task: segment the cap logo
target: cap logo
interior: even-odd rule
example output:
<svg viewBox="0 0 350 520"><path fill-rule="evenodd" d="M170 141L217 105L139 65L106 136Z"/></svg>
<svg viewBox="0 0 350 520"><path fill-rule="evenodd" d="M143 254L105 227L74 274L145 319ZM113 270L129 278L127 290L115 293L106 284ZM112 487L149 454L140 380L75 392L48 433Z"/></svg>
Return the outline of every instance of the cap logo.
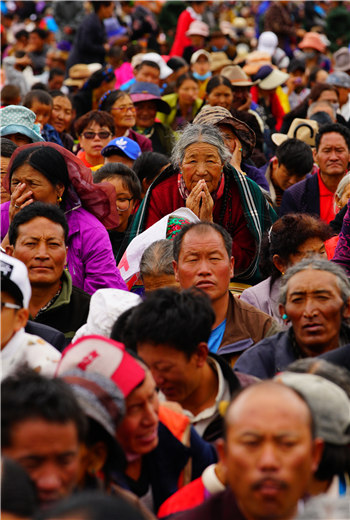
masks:
<svg viewBox="0 0 350 520"><path fill-rule="evenodd" d="M127 144L128 144L126 140L122 137L123 138L118 139L115 141L116 145L120 146L120 148L124 151L127 146Z"/></svg>
<svg viewBox="0 0 350 520"><path fill-rule="evenodd" d="M91 351L88 355L83 358L81 362L77 365L77 367L84 371L87 369L88 365L90 365L99 355L97 351Z"/></svg>
<svg viewBox="0 0 350 520"><path fill-rule="evenodd" d="M7 278L11 278L11 276L13 269L14 265L13 267L12 265L7 263L8 262L1 261L0 265L1 275Z"/></svg>

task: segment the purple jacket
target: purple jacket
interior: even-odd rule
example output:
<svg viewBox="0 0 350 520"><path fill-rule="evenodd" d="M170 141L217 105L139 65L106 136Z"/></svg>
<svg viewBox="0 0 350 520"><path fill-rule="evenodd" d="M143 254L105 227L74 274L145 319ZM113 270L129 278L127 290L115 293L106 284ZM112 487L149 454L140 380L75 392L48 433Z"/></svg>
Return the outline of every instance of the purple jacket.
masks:
<svg viewBox="0 0 350 520"><path fill-rule="evenodd" d="M348 201L347 205L347 209L344 217L342 226L338 241L332 261L340 265L344 268L346 272L348 277L350 276L350 204Z"/></svg>
<svg viewBox="0 0 350 520"><path fill-rule="evenodd" d="M67 256L67 266L72 278L73 285L83 290L89 294L93 294L97 289L104 288L116 288L126 290L128 289L120 274L119 270L116 265L111 245L107 231L97 218L81 207L70 211L65 214L69 229L67 244L68 249ZM9 227L9 208L10 202L6 202L0 206L1 218L1 239L3 239L7 232Z"/></svg>

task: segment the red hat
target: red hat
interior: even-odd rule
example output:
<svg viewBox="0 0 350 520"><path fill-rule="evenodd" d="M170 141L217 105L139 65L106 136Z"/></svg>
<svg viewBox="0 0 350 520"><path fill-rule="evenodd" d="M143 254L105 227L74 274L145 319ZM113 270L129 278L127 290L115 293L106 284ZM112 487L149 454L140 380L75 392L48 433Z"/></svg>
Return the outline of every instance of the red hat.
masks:
<svg viewBox="0 0 350 520"><path fill-rule="evenodd" d="M83 371L93 372L101 374L114 382L121 390L125 398L140 384L144 381L146 374L145 370L138 361L127 352L123 344L101 336L93 335L86 336L71 344L64 350L56 372L56 377L70 370L77 368Z"/></svg>

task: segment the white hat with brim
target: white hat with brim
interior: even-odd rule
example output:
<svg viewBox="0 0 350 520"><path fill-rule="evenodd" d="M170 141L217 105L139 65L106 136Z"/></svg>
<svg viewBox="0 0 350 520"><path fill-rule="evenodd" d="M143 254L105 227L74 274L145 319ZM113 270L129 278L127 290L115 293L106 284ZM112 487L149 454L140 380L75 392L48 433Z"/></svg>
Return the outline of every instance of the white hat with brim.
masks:
<svg viewBox="0 0 350 520"><path fill-rule="evenodd" d="M165 79L169 76L174 72L166 63L160 54L153 52L149 53L147 53L143 55L142 62L145 61L152 61L156 63L157 63L160 68L160 79Z"/></svg>
<svg viewBox="0 0 350 520"><path fill-rule="evenodd" d="M316 121L305 119L299 118L295 118L290 126L287 134L279 133L275 133L271 135L271 141L278 146L287 140L294 138L303 141L311 147L315 147L315 139L317 132L318 134L319 126Z"/></svg>
<svg viewBox="0 0 350 520"><path fill-rule="evenodd" d="M276 69L273 69L272 71L267 77L260 81L259 86L260 89L265 90L272 90L276 88L286 82L289 77L289 74L280 71Z"/></svg>

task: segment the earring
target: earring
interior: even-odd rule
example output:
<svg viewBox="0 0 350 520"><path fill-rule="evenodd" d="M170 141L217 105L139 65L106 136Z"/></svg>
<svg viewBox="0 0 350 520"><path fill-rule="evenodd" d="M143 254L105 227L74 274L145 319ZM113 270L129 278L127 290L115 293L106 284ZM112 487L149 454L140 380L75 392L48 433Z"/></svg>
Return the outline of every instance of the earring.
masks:
<svg viewBox="0 0 350 520"><path fill-rule="evenodd" d="M282 276L286 273L283 271L281 271Z"/></svg>
<svg viewBox="0 0 350 520"><path fill-rule="evenodd" d="M60 204L62 201L62 197L60 196L58 196L57 199L58 204Z"/></svg>
<svg viewBox="0 0 350 520"><path fill-rule="evenodd" d="M239 151L242 152L242 148L239 148Z"/></svg>
<svg viewBox="0 0 350 520"><path fill-rule="evenodd" d="M288 318L287 314L284 313L282 317L283 320L289 319Z"/></svg>

